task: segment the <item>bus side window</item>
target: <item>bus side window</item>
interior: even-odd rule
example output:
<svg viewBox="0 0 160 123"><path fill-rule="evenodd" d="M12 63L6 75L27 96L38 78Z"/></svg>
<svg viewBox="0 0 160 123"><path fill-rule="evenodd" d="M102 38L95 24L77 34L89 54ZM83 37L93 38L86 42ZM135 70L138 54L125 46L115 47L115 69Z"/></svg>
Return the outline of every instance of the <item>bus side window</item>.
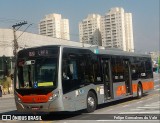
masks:
<svg viewBox="0 0 160 123"><path fill-rule="evenodd" d="M146 78L152 78L153 76L152 70L152 66L151 59L147 58L149 59L146 58L145 62L146 74Z"/></svg>
<svg viewBox="0 0 160 123"><path fill-rule="evenodd" d="M112 72L112 76L113 82L123 82L125 78L124 74L125 75L124 73L126 69L125 70L125 66L123 62L123 58L116 56L117 57L113 57L111 60Z"/></svg>
<svg viewBox="0 0 160 123"><path fill-rule="evenodd" d="M79 64L78 68L79 68L78 70L79 74L79 78L82 84L87 83L91 83L95 82L96 77L95 77L96 75L94 71L95 70L94 65L95 63L93 62L95 62L90 54L81 54L79 57L79 62L78 66Z"/></svg>
<svg viewBox="0 0 160 123"><path fill-rule="evenodd" d="M146 78L146 72L145 63L143 59L141 58L140 62L139 63L139 68L138 66L139 70L139 74L140 78Z"/></svg>
<svg viewBox="0 0 160 123"><path fill-rule="evenodd" d="M77 68L76 61L74 60L64 60L63 63L63 69L62 73L63 79L70 80L78 79L77 78Z"/></svg>
<svg viewBox="0 0 160 123"><path fill-rule="evenodd" d="M97 81L97 75L100 79L100 76L98 75L96 70L98 70L98 61L97 57L96 57L90 52L83 49L77 49L79 50L73 49L66 49L66 51L64 51L62 63L62 80L63 92L66 93L72 90L79 88L81 85L93 83L93 82Z"/></svg>
<svg viewBox="0 0 160 123"><path fill-rule="evenodd" d="M138 62L136 58L132 58L131 61L131 68L132 80L137 80L139 78L138 67Z"/></svg>
<svg viewBox="0 0 160 123"><path fill-rule="evenodd" d="M68 59L63 59L62 66L62 79L63 93L66 93L72 90L78 86L77 79L78 79L77 72L77 64L76 60Z"/></svg>

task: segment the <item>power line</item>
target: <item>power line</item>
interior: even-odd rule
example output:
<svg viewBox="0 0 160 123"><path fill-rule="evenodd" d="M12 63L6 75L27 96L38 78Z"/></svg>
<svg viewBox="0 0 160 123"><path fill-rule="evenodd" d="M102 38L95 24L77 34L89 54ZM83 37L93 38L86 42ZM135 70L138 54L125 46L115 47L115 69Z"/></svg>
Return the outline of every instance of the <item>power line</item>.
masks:
<svg viewBox="0 0 160 123"><path fill-rule="evenodd" d="M33 24L30 24L21 34L16 40L18 40L18 39L22 34L23 36L23 33Z"/></svg>

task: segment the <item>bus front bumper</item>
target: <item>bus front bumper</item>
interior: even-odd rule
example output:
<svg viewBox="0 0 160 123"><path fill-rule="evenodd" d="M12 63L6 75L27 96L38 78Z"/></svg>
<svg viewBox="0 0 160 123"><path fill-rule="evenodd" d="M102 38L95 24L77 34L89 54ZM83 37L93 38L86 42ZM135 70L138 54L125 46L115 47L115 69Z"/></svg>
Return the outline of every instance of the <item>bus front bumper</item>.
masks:
<svg viewBox="0 0 160 123"><path fill-rule="evenodd" d="M52 112L59 111L63 111L63 108L59 106L58 102L53 102L39 103L28 103L16 102L16 106L18 111L21 112Z"/></svg>

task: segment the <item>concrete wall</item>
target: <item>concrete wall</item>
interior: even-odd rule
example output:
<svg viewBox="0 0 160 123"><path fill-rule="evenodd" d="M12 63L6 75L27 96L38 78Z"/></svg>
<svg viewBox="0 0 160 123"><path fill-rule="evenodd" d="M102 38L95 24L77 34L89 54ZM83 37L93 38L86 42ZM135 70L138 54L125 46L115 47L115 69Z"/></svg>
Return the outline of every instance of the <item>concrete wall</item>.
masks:
<svg viewBox="0 0 160 123"><path fill-rule="evenodd" d="M17 30L16 35L18 39L19 49L21 49L31 47L37 46L52 45L64 45L75 46L82 47L82 43L74 41L70 41L56 38L49 37L36 34L26 32L22 34L22 32ZM13 34L13 30L11 29L0 29L0 56L4 56L2 55L9 56L13 56L13 38L14 40ZM84 44L85 47L89 47L92 45L86 44Z"/></svg>

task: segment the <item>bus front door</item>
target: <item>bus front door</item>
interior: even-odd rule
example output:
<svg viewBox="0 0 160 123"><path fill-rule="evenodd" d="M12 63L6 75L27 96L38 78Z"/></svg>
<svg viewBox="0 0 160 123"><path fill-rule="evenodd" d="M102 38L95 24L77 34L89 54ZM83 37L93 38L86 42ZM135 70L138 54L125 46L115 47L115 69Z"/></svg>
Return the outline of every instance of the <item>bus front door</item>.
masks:
<svg viewBox="0 0 160 123"><path fill-rule="evenodd" d="M111 69L110 60L104 60L103 58L102 62L103 64L102 65L103 75L104 89L105 99L109 100L109 99L113 98L113 91L112 87L113 89L112 85L113 87L111 76Z"/></svg>
<svg viewBox="0 0 160 123"><path fill-rule="evenodd" d="M123 64L124 62L124 75L126 90L126 94L128 95L132 94L132 85L131 87L132 83L131 76L131 72L129 60L124 60Z"/></svg>

